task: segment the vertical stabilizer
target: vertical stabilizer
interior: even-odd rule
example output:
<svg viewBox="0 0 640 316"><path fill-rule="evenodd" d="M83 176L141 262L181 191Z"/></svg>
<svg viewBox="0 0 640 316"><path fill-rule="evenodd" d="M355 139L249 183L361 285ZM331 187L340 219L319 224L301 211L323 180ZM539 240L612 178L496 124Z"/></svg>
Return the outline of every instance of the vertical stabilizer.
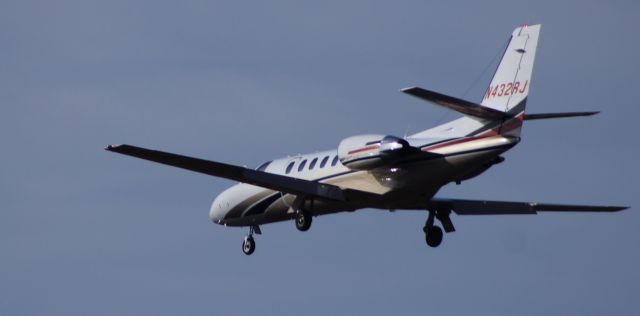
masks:
<svg viewBox="0 0 640 316"><path fill-rule="evenodd" d="M481 104L500 111L509 112L514 109L517 105L526 99L531 85L531 79L536 50L541 25L534 25L530 26L524 25L514 30L512 36L501 61L485 94Z"/></svg>
<svg viewBox="0 0 640 316"><path fill-rule="evenodd" d="M481 105L501 111L507 112L517 118L503 124L500 134L511 134L517 136L519 135L529 90L531 86L531 79L537 44L541 26L537 25L529 26L525 25L515 29L501 61L483 98Z"/></svg>

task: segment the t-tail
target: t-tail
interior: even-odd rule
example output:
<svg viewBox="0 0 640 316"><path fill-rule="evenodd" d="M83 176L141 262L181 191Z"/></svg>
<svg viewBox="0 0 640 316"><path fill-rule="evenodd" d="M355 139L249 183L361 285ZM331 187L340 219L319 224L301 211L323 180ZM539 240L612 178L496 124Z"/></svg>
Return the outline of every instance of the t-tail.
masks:
<svg viewBox="0 0 640 316"><path fill-rule="evenodd" d="M473 128L468 136L502 135L516 137L520 136L523 121L528 120L569 117L594 115L599 112L571 112L557 113L525 114L527 99L531 86L533 68L541 25L524 25L514 30L501 60L480 104L471 102L417 87L405 88L403 92L438 105L461 113L467 117L454 123ZM481 124L482 128L477 128L477 124ZM457 128L463 130L466 128Z"/></svg>

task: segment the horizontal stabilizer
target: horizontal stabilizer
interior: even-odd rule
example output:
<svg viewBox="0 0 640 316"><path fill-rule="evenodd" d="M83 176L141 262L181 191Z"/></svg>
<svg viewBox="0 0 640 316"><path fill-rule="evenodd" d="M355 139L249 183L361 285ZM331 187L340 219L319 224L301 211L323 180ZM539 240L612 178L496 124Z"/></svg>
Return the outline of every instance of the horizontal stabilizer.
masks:
<svg viewBox="0 0 640 316"><path fill-rule="evenodd" d="M574 112L552 113L529 114L524 114L524 120L535 120L544 119L563 118L572 117L587 116L591 116L600 113L599 111L594 111L596 112Z"/></svg>
<svg viewBox="0 0 640 316"><path fill-rule="evenodd" d="M464 100L442 94L417 87L412 87L400 90L405 93L421 99L435 104L461 113L465 115L487 120L500 120L510 116L506 113L501 111Z"/></svg>
<svg viewBox="0 0 640 316"><path fill-rule="evenodd" d="M437 208L447 208L452 210L459 215L507 215L530 214L536 214L541 211L562 212L614 212L621 211L628 208L623 206L602 206L580 205L553 204L529 202L488 201L478 200L446 199L436 199L430 201L431 206Z"/></svg>

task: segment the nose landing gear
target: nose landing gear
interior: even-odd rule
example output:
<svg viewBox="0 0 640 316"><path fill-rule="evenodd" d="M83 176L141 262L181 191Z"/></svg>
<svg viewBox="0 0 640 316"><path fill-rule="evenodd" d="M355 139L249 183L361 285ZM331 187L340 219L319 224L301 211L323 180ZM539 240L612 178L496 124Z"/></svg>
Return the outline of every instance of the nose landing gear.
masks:
<svg viewBox="0 0 640 316"><path fill-rule="evenodd" d="M256 246L254 239L251 235L248 235L244 237L242 248L243 252L247 255L251 255L255 250L255 246Z"/></svg>
<svg viewBox="0 0 640 316"><path fill-rule="evenodd" d="M249 255L250 255L255 251L256 245L255 241L253 237L254 232L257 234L261 234L261 230L260 230L259 226L251 226L250 229L249 234L244 238L242 246L242 250L244 254Z"/></svg>
<svg viewBox="0 0 640 316"><path fill-rule="evenodd" d="M438 226L434 224L436 218L439 220L444 228L444 231L448 233L455 231L455 229L449 217L450 213L450 210L429 210L429 214L423 230L425 234L425 240L428 246L433 247L438 247L441 243L443 239L443 230Z"/></svg>

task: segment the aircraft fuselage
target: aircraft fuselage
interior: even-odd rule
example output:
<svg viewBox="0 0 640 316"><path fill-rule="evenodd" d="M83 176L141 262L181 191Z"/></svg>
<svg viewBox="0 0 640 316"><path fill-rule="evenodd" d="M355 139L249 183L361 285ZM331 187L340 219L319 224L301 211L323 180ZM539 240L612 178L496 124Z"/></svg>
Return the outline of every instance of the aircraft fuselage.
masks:
<svg viewBox="0 0 640 316"><path fill-rule="evenodd" d="M339 161L337 151L332 150L278 159L262 165L259 169L266 172L278 174L335 185L344 188L370 192L383 197L369 201L360 201L356 204L345 202L311 198L304 201L303 208L315 216L366 208L389 209L415 209L424 205L436 194L443 185L461 179L467 174L483 168L517 143L520 138L497 136L466 137L443 140L427 139L408 139L410 145L421 150L422 154L414 161L395 166L388 166L367 170L353 170L346 167ZM211 206L210 217L214 223L229 226L253 226L292 219L295 215L294 203L297 196L243 183L239 183L226 190L216 197Z"/></svg>

